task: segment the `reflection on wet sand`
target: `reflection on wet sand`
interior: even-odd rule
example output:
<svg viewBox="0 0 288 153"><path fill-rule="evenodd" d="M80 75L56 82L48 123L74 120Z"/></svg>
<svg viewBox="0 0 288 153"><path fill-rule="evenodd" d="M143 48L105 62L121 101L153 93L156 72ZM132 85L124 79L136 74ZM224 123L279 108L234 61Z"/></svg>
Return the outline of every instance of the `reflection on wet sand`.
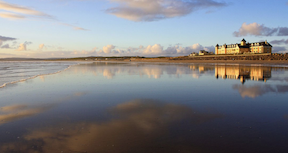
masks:
<svg viewBox="0 0 288 153"><path fill-rule="evenodd" d="M274 92L275 93L287 93L288 91L288 85L278 85L274 86L268 85L257 85L248 87L241 85L233 85L233 89L238 90L238 91L243 98L248 97L253 98L257 98L255 97L261 96L265 94Z"/></svg>
<svg viewBox="0 0 288 153"><path fill-rule="evenodd" d="M196 137L198 131L191 131L191 129L195 129L199 124L224 117L220 114L214 113L202 113L185 106L176 104L167 104L151 100L134 100L116 106L108 110L108 111L112 117L112 119L99 123L95 122L83 122L54 125L38 129L36 128L22 136L22 141L11 142L1 145L0 150L2 152L49 153L56 152L74 153L75 152L87 152L91 153L102 152L120 153L121 152L130 153L165 152L177 152L181 149L181 152L190 152L208 149L203 146L195 144L199 139L198 138L190 137L192 132ZM187 136L188 132L190 136Z"/></svg>
<svg viewBox="0 0 288 153"><path fill-rule="evenodd" d="M17 105L13 105L2 107L0 109L0 125L19 119L36 115L45 111L53 107L55 105L41 106L31 106L24 104L15 104Z"/></svg>
<svg viewBox="0 0 288 153"><path fill-rule="evenodd" d="M258 67L238 66L217 65L216 64L215 68L215 76L216 78L229 79L240 79L240 81L244 84L246 80L261 81L267 82L267 79L271 78L271 67Z"/></svg>
<svg viewBox="0 0 288 153"><path fill-rule="evenodd" d="M244 84L248 80L258 81L262 81L266 82L267 80L271 78L271 73L272 69L279 69L281 68L276 68L256 66L224 65L216 65L194 64L189 64L187 69L187 64L179 65L160 64L128 63L120 63L100 62L96 62L92 64L83 65L83 69L75 69L77 74L80 70L83 73L89 73L93 72L95 74L102 74L105 78L109 79L113 79L117 74L121 74L125 73L131 75L148 76L148 78L160 79L164 75L174 76L178 78L182 75L190 75L194 78L200 78L203 74L207 75L211 72L215 71L215 77L225 79L238 79Z"/></svg>
<svg viewBox="0 0 288 153"><path fill-rule="evenodd" d="M214 67L211 65L188 65L187 69L187 64L179 65L161 64L133 63L122 63L100 62L96 62L92 64L81 65L77 66L81 69L74 69L75 73L92 73L97 76L99 76L96 74L103 74L101 75L108 79L112 79L119 74L123 74L144 76L148 76L148 78L160 79L163 75L167 75L178 78L179 77L183 75L188 75L192 74L193 77L198 78L203 74L214 70Z"/></svg>

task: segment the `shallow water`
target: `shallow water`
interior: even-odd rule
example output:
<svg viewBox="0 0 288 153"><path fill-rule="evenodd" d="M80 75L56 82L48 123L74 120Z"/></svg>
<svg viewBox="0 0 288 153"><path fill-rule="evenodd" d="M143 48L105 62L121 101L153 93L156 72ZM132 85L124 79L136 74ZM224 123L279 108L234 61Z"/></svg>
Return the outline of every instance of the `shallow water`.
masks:
<svg viewBox="0 0 288 153"><path fill-rule="evenodd" d="M50 74L58 72L63 70L67 68L71 65L75 65L77 63L75 62L42 62L44 61L37 62L25 61L27 62L20 61L14 62L6 61L8 62L1 61L0 64L0 87L4 87L8 84L15 83L20 81L24 81L27 79L46 74Z"/></svg>
<svg viewBox="0 0 288 153"><path fill-rule="evenodd" d="M173 64L139 63L111 63L100 62L96 63L76 65L60 73L46 76L42 76L22 82L12 84L0 89L0 152L8 153L12 152L45 153L57 152L61 153L88 152L134 153L161 152L199 152L203 153L220 152L288 152L288 126L288 73L287 68L233 65Z"/></svg>

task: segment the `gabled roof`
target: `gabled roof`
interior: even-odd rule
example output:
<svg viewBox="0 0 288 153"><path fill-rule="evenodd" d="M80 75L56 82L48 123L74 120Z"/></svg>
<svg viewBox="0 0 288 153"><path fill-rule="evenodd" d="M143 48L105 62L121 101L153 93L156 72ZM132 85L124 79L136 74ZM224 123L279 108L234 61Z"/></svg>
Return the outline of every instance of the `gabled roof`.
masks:
<svg viewBox="0 0 288 153"><path fill-rule="evenodd" d="M243 37L242 41L246 42L246 41Z"/></svg>

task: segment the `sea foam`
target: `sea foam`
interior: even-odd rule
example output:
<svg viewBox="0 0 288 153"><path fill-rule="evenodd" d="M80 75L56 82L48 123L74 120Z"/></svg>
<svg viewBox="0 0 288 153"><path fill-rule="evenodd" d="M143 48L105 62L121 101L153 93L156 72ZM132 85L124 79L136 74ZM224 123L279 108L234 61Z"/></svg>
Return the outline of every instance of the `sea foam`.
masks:
<svg viewBox="0 0 288 153"><path fill-rule="evenodd" d="M48 75L58 73L67 69L74 65L78 64L78 62L49 62L23 61L21 62L17 61L7 61L3 62L0 62L0 88L2 88L9 84L11 84L28 80L28 79L32 79L42 75Z"/></svg>

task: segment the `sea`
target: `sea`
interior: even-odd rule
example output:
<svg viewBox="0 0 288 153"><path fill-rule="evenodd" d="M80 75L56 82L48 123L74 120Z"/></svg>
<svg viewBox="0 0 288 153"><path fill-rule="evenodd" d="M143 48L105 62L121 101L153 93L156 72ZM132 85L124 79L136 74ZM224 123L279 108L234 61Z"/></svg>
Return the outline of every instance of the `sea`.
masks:
<svg viewBox="0 0 288 153"><path fill-rule="evenodd" d="M51 74L59 72L64 70L68 68L72 65L78 64L75 62L45 62L39 61L41 62L21 61L16 61L18 62L12 61L4 61L6 62L1 61L0 64L0 89L8 84L11 84L16 83L21 81L25 81L25 80L34 78L38 76Z"/></svg>
<svg viewBox="0 0 288 153"><path fill-rule="evenodd" d="M283 66L228 64L203 64L191 63L187 64L159 63L113 62L74 63L66 62L1 62L1 84L7 84L0 89L0 153L288 153L288 68Z"/></svg>

